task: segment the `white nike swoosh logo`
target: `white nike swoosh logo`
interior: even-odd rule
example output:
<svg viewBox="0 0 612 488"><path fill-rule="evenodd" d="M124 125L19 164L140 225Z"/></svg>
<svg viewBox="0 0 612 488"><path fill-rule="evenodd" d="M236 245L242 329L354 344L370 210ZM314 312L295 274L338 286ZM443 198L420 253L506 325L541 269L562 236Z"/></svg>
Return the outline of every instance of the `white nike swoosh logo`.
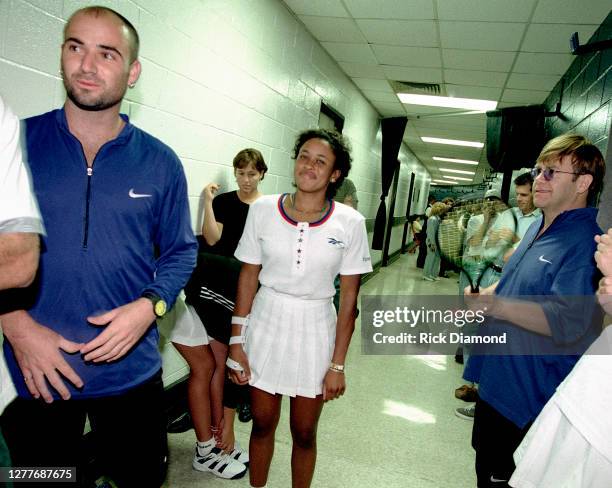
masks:
<svg viewBox="0 0 612 488"><path fill-rule="evenodd" d="M542 254L539 258L539 261L549 263L547 264L552 264L552 262L546 259L545 260L543 255Z"/></svg>
<svg viewBox="0 0 612 488"><path fill-rule="evenodd" d="M492 474L490 477L490 482L495 483L504 483L508 481L509 480L504 480L495 478Z"/></svg>
<svg viewBox="0 0 612 488"><path fill-rule="evenodd" d="M133 188L132 187L129 191L128 195L132 198L141 198L152 197L152 195L150 194L141 194L135 193Z"/></svg>

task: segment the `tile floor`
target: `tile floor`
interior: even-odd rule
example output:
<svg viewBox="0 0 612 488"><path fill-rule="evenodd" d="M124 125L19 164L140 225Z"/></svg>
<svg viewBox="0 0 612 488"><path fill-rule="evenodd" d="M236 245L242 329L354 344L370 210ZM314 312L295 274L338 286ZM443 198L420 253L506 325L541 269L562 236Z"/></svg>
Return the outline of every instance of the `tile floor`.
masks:
<svg viewBox="0 0 612 488"><path fill-rule="evenodd" d="M462 366L455 363L452 356L366 356L361 354L360 332L356 329L347 361L347 391L344 397L325 406L319 426L317 466L312 486L324 488L394 487L419 488L470 488L475 486L474 455L470 445L471 422L457 418L454 414L454 408L468 405L454 398L454 389L463 383L461 379ZM361 289L361 294L454 294L457 290L457 276L437 282L422 281L421 270L416 269L414 255L405 255L388 267L383 269ZM248 476L240 480L230 481L217 479L211 474L194 471L191 466L195 437L192 430L182 434L169 434L171 463L166 486L174 488L203 487L249 487ZM277 433L275 453L267 486L271 488L290 488L290 459L291 443L288 425L288 402L283 404L283 412ZM243 446L248 446L250 424L237 423L237 437Z"/></svg>

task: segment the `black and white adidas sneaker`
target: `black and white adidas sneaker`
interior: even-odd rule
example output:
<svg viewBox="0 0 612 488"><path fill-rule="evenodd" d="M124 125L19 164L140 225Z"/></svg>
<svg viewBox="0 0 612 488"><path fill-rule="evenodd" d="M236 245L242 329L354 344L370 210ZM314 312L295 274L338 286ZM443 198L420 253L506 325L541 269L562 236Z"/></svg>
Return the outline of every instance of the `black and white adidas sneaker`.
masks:
<svg viewBox="0 0 612 488"><path fill-rule="evenodd" d="M195 453L192 465L195 470L206 472L210 472L221 478L228 479L238 479L243 477L247 471L247 467L242 463L222 451L221 449L214 447L209 451L202 450L196 445Z"/></svg>

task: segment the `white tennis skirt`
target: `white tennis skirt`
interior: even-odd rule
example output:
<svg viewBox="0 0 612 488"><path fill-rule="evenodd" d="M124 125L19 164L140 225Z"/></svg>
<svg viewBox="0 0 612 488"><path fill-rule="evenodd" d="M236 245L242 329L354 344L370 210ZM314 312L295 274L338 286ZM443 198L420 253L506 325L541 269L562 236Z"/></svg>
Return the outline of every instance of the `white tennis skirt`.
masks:
<svg viewBox="0 0 612 488"><path fill-rule="evenodd" d="M509 483L511 487L520 488L610 488L612 484L612 463L591 445L570 422L554 401L549 401L540 414L515 452L514 459L517 466Z"/></svg>
<svg viewBox="0 0 612 488"><path fill-rule="evenodd" d="M307 300L284 295L262 286L259 290L254 300L247 327L245 349L251 370L251 385L269 393L313 398L322 393L322 383L330 364L335 344L336 322L336 314L331 298L322 300Z"/></svg>

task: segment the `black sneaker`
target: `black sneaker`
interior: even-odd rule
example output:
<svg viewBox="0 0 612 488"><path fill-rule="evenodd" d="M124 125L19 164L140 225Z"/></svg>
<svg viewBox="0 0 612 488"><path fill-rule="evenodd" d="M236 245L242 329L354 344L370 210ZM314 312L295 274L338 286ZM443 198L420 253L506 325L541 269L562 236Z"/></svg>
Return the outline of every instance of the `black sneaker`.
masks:
<svg viewBox="0 0 612 488"><path fill-rule="evenodd" d="M458 347L460 348L457 348L454 359L456 363L460 364L464 364L463 352L463 348L462 347Z"/></svg>
<svg viewBox="0 0 612 488"><path fill-rule="evenodd" d="M167 433L182 433L187 431L193 428L193 423L189 413L186 412L181 415L170 422L167 427Z"/></svg>

